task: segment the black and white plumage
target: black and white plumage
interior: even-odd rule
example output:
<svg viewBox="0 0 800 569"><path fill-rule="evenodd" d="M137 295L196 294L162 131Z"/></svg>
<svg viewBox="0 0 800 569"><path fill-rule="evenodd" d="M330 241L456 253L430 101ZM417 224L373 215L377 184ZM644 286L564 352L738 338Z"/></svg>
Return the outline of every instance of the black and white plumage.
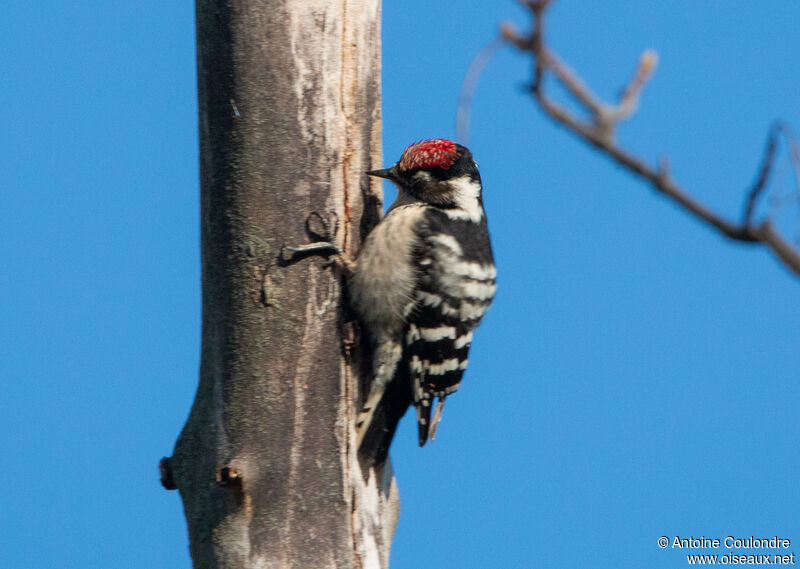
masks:
<svg viewBox="0 0 800 569"><path fill-rule="evenodd" d="M466 367L473 334L492 301L496 288L496 274L481 193L481 180L476 163L467 148L447 140L433 139L413 144L405 150L400 160L390 168L368 173L392 180L398 188L398 197L385 216L366 238L348 284L351 303L372 344L374 378L356 425L359 444L370 438L379 456L387 451L398 421L411 403L416 407L420 447L435 436L445 399L459 388ZM433 398L439 399L432 416Z"/></svg>

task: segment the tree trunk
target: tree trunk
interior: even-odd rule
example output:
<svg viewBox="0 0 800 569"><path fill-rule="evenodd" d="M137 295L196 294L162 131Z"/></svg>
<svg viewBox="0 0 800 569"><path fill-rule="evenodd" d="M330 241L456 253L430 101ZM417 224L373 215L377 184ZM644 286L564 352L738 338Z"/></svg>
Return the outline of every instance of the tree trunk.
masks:
<svg viewBox="0 0 800 569"><path fill-rule="evenodd" d="M306 221L312 211L340 222L336 241L354 256L364 235L378 221L381 197L379 184L371 186L363 171L380 166L380 0L196 0L201 188L203 321L200 381L191 414L176 444L173 457L161 461L164 484L180 490L188 524L191 554L196 568L304 567L385 568L400 505L390 465L362 470L357 458L353 425L363 378L359 346L353 343L343 303L341 277L318 257L291 264L282 262L282 246L307 242Z"/></svg>

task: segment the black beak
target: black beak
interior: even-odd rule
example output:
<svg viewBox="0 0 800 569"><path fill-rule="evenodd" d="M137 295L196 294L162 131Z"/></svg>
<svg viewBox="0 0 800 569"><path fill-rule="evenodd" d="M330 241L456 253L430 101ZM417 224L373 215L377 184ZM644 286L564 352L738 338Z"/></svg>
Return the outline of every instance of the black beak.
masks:
<svg viewBox="0 0 800 569"><path fill-rule="evenodd" d="M393 180L394 178L392 167L387 169L375 170L366 172L368 175Z"/></svg>

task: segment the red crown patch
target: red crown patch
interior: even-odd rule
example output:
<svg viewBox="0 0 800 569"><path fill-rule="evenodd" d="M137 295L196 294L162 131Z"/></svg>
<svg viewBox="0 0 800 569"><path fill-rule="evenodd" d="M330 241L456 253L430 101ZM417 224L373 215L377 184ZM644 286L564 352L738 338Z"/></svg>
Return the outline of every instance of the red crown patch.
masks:
<svg viewBox="0 0 800 569"><path fill-rule="evenodd" d="M444 139L429 139L412 144L403 152L399 164L400 169L404 170L421 169L431 169L435 167L439 167L445 170L449 169L459 156L454 142Z"/></svg>

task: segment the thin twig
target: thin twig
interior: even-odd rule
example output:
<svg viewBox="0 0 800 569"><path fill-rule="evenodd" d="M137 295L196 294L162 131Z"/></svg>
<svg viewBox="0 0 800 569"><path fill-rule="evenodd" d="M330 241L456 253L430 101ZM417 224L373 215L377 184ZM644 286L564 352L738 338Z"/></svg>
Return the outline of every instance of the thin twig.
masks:
<svg viewBox="0 0 800 569"><path fill-rule="evenodd" d="M460 93L456 121L457 140L466 147L469 143L471 106L474 93L478 83L481 73L490 60L503 45L504 41L502 37L497 37L492 40L478 52L471 63L466 73Z"/></svg>
<svg viewBox="0 0 800 569"><path fill-rule="evenodd" d="M781 131L780 123L776 123L770 129L762 161L757 179L748 193L744 211L742 225L746 227L750 226L757 202L760 195L763 191L770 176L777 148L777 138Z"/></svg>
<svg viewBox="0 0 800 569"><path fill-rule="evenodd" d="M789 156L793 169L798 200L800 200L800 145L794 132L790 125L782 121L781 120L780 125L788 143L789 151Z"/></svg>
<svg viewBox="0 0 800 569"><path fill-rule="evenodd" d="M605 113L606 107L602 101L567 64L560 60L556 54L542 46L541 51L542 57L546 67L552 70L553 72L572 95L593 115L599 116Z"/></svg>
<svg viewBox="0 0 800 569"><path fill-rule="evenodd" d="M658 55L655 50L649 49L644 52L641 56L635 72L628 84L622 92L619 103L609 111L612 116L613 122L617 123L630 117L635 113L638 108L638 103L641 93L648 82L655 72L658 62Z"/></svg>
<svg viewBox="0 0 800 569"><path fill-rule="evenodd" d="M679 205L688 213L710 225L728 238L745 243L759 243L769 248L786 267L800 277L800 253L774 229L769 219L757 226L752 223L757 200L767 185L775 158L778 133L783 132L787 140L800 200L800 148L792 131L785 123L777 123L772 127L757 179L747 196L743 221L740 225L731 221L711 210L694 198L670 177L666 159L662 159L656 168L614 142L613 131L617 123L630 117L635 113L642 90L653 75L657 62L655 51L648 50L643 53L636 72L622 93L617 105L606 104L594 94L577 74L558 58L554 51L546 46L544 39L544 14L552 0L520 0L532 13L532 30L528 36L519 34L509 25L503 25L500 37L520 50L531 53L533 57L533 81L531 87L532 94L547 115L636 175L649 182L653 188ZM548 74L552 74L590 115L590 122L583 121L574 116L570 110L549 98L544 89L544 82Z"/></svg>

